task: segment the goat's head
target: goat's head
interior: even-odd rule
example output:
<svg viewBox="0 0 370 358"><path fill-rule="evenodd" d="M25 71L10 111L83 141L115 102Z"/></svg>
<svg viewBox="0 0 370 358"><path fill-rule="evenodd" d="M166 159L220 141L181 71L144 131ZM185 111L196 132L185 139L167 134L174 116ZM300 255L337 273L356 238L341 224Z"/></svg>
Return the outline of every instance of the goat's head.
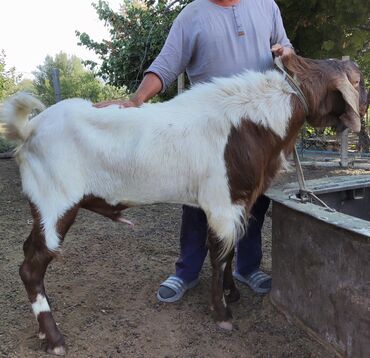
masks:
<svg viewBox="0 0 370 358"><path fill-rule="evenodd" d="M295 55L291 55L283 61L290 74L297 78L301 85L302 89L306 96L309 104L309 109L308 122L315 127L335 126L339 128L347 127L351 129L355 132L359 132L361 127L361 119L367 111L368 103L366 90L363 76L358 67L354 62L348 60L344 61L336 60L314 60L304 59Z"/></svg>

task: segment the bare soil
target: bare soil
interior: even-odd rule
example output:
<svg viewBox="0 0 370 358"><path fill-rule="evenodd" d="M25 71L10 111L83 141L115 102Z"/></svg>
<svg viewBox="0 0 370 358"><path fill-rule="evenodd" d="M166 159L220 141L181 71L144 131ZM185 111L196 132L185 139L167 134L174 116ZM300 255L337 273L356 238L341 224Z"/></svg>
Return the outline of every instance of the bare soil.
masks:
<svg viewBox="0 0 370 358"><path fill-rule="evenodd" d="M63 247L63 259L52 263L49 267L46 277L46 286L52 305L54 316L65 336L68 349L67 357L197 357L221 358L226 357L295 357L332 357L329 353L300 329L287 321L270 303L268 297L258 296L246 287L241 286L241 301L232 305L235 327L232 333L218 331L212 319L209 308L210 286L210 267L207 260L202 272L199 285L187 293L181 302L173 304L159 303L156 298L156 291L161 281L173 272L179 249L178 237L181 211L181 207L176 205L154 205L127 210L126 217L135 223L135 229L112 222L95 214L81 210L76 222L68 234ZM36 338L37 328L24 288L18 275L18 268L23 259L22 245L31 228L31 217L27 202L21 193L21 185L17 166L14 160L0 160L0 357L46 357L44 343ZM263 231L264 249L263 269L271 273L271 217L268 213ZM364 174L365 171L305 168L306 177L310 179L327 176ZM279 176L278 184L295 181L295 172Z"/></svg>

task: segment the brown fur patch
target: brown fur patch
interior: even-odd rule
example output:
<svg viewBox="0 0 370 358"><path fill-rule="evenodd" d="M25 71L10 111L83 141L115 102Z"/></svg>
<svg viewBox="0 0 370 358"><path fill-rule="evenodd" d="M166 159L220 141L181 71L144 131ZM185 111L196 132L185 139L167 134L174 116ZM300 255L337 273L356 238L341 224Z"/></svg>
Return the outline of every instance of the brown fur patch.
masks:
<svg viewBox="0 0 370 358"><path fill-rule="evenodd" d="M244 205L248 213L258 196L265 192L279 169L281 164L281 153L288 155L293 149L298 132L304 121L304 114L302 106L296 97L292 99L293 113L287 132L287 136L284 140L275 134L270 130L258 125L247 119L242 120L241 124L238 128L232 127L225 150L225 158L232 202Z"/></svg>

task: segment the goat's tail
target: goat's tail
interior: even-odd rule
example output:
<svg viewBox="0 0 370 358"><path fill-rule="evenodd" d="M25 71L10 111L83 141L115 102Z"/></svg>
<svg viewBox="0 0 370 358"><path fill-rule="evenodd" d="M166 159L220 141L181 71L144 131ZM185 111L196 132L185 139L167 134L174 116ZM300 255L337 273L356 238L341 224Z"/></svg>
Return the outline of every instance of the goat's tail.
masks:
<svg viewBox="0 0 370 358"><path fill-rule="evenodd" d="M20 92L7 99L0 109L0 122L5 123L5 128L6 130L5 135L7 139L23 143L26 141L31 132L28 120L29 116L34 109L41 111L45 109L44 104L31 94Z"/></svg>

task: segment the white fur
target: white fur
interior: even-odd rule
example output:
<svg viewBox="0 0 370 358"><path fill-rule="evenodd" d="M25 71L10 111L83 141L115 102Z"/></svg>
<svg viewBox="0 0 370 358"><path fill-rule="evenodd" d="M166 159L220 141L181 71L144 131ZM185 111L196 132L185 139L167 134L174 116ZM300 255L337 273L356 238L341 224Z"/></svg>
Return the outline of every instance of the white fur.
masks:
<svg viewBox="0 0 370 358"><path fill-rule="evenodd" d="M0 121L6 124L7 135L14 139L16 137L22 141L26 140L30 133L30 127L24 125L24 122L33 109L37 109L41 111L45 109L45 106L36 98L25 93L20 93L15 96L11 97L1 108L0 113Z"/></svg>
<svg viewBox="0 0 370 358"><path fill-rule="evenodd" d="M40 313L43 312L50 312L50 308L48 303L46 297L41 294L37 294L36 300L33 304L32 302L32 308L34 313L36 317L37 318Z"/></svg>
<svg viewBox="0 0 370 358"><path fill-rule="evenodd" d="M165 103L146 104L139 108L120 109L116 106L100 109L94 108L90 102L79 99L65 100L49 108L25 124L29 135L17 152L24 191L40 211L45 233L46 243L49 250L58 250L59 240L55 226L58 218L85 195L91 194L104 199L114 205L119 203L136 205L160 202L179 203L201 207L205 211L210 226L222 241L226 252L235 244L235 240L243 229L244 208L231 202L224 152L232 126L238 127L242 120L248 120L272 130L280 137L284 137L291 114L291 90L280 74L273 70L264 74L249 72L230 78L215 79L212 83L196 85L190 90Z"/></svg>
<svg viewBox="0 0 370 358"><path fill-rule="evenodd" d="M63 356L67 353L66 352L65 347L61 346L57 347L56 347L52 349L48 350L48 353L50 353L54 355Z"/></svg>

